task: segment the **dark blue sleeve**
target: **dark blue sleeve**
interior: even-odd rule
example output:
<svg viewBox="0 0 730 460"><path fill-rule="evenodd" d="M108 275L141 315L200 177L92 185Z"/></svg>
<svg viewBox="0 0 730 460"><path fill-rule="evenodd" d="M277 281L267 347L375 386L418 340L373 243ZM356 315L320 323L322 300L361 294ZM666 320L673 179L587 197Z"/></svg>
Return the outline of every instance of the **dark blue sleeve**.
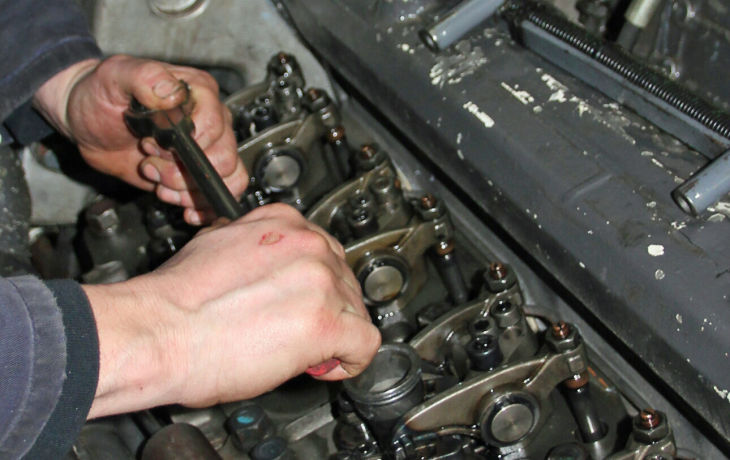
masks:
<svg viewBox="0 0 730 460"><path fill-rule="evenodd" d="M99 365L98 339L94 319L86 297L78 284L72 281L43 282L32 276L0 278L0 380L0 458L62 458L71 446L86 418L96 390Z"/></svg>
<svg viewBox="0 0 730 460"><path fill-rule="evenodd" d="M0 54L0 119L17 142L24 143L39 139L52 130L30 105L30 100L43 83L59 72L80 61L94 57L100 57L101 53L89 31L85 18L74 0L0 0Z"/></svg>

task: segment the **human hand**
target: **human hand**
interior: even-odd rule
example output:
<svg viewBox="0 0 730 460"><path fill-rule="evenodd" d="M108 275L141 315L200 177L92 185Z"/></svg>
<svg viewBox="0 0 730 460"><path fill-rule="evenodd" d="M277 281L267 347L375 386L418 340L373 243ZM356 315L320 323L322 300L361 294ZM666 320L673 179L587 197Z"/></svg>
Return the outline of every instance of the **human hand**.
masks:
<svg viewBox="0 0 730 460"><path fill-rule="evenodd" d="M237 154L230 112L218 99L218 85L208 73L196 69L119 55L101 61L93 59L80 62L54 76L39 89L34 98L34 105L61 132L76 142L85 161L95 168L145 190L152 191L163 201L185 207L185 220L194 225L212 220L214 214L200 192L169 151L162 150L152 138L136 139L124 123L123 114L128 107L132 96L151 109L162 110L173 108L183 102L186 93L180 79L188 83L195 106L191 115L196 127L194 137L222 177L234 196L240 197L249 182L244 165Z"/></svg>
<svg viewBox="0 0 730 460"><path fill-rule="evenodd" d="M310 367L333 358L339 359L342 364L319 379L338 380L359 374L372 359L380 343L380 336L363 304L359 283L345 262L343 247L323 230L307 221L293 208L278 203L257 209L231 224L203 231L171 259L154 272L114 285L84 286L95 314L100 338L101 365L99 385L91 416L123 412L170 403L203 406L218 402L250 398L269 390Z"/></svg>

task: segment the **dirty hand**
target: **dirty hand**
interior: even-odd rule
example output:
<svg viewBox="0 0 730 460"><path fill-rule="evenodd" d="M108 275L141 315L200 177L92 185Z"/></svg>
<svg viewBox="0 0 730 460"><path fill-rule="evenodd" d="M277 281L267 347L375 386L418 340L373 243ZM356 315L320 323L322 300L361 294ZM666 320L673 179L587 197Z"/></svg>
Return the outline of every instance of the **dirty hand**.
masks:
<svg viewBox="0 0 730 460"><path fill-rule="evenodd" d="M161 200L185 207L185 220L194 225L211 220L213 212L193 183L168 151L163 151L151 137L141 141L133 136L124 123L123 113L129 105L132 95L150 109L170 109L183 102L185 95L181 79L189 84L195 106L192 115L196 128L194 136L222 177L234 196L239 197L249 181L242 162L237 154L230 113L218 98L218 86L210 75L200 70L120 55L116 55L102 61L93 59L80 62L61 72L45 83L35 94L34 105L58 130L76 142L83 157L91 166L145 190L155 190Z"/></svg>
<svg viewBox="0 0 730 460"><path fill-rule="evenodd" d="M282 204L273 204L255 210L237 221L201 232L175 256L154 272L118 284L84 286L96 318L100 342L100 379L90 417L135 410L170 403L203 406L218 402L250 398L272 389L310 367L334 358L342 364L319 378L325 380L338 380L359 374L372 359L380 343L380 336L363 304L359 283L345 262L343 247L322 229L307 221L294 209Z"/></svg>

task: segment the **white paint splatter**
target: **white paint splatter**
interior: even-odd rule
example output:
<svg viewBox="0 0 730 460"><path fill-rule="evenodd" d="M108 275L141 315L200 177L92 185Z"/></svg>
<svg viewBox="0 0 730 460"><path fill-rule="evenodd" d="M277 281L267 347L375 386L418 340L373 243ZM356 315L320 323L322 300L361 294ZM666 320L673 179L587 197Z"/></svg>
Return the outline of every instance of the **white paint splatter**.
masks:
<svg viewBox="0 0 730 460"><path fill-rule="evenodd" d="M541 80L545 83L547 87L553 91L564 90L562 91L567 91L568 89L567 87L549 74L545 73L541 75Z"/></svg>
<svg viewBox="0 0 730 460"><path fill-rule="evenodd" d="M592 113L592 109L590 105L584 100L574 96L570 98L570 102L572 102L577 103L576 108L578 112L580 118L581 117L586 113Z"/></svg>
<svg viewBox="0 0 730 460"><path fill-rule="evenodd" d="M646 203L646 207L651 208L655 208L657 203L655 202L657 201L653 201Z"/></svg>
<svg viewBox="0 0 730 460"><path fill-rule="evenodd" d="M463 161L465 158L462 151L459 149L457 149L457 156Z"/></svg>
<svg viewBox="0 0 730 460"><path fill-rule="evenodd" d="M463 108L480 120L486 128L492 128L495 124L494 120L487 114L480 110L480 109L476 104L470 101L463 105Z"/></svg>
<svg viewBox="0 0 730 460"><path fill-rule="evenodd" d="M579 266L584 269L586 268L586 266L583 262L579 262Z"/></svg>
<svg viewBox="0 0 730 460"><path fill-rule="evenodd" d="M717 395L721 397L721 399L726 399L730 402L730 390L725 389L721 389L717 386L713 386L713 388Z"/></svg>
<svg viewBox="0 0 730 460"><path fill-rule="evenodd" d="M654 257L656 257L664 255L664 246L662 245L656 244L652 244L647 247L648 254Z"/></svg>
<svg viewBox="0 0 730 460"><path fill-rule="evenodd" d="M655 272L655 277L657 280L661 280L665 278L665 272L661 269L657 269Z"/></svg>
<svg viewBox="0 0 730 460"><path fill-rule="evenodd" d="M593 230L589 230L588 229L587 234L592 235L593 235Z"/></svg>
<svg viewBox="0 0 730 460"><path fill-rule="evenodd" d="M675 317L676 321L680 324L682 324L683 323L683 319L681 315L680 314L676 314Z"/></svg>
<svg viewBox="0 0 730 460"><path fill-rule="evenodd" d="M561 89L551 94L551 95L548 100L548 102L554 102L563 103L567 101L567 99L565 95L565 90Z"/></svg>
<svg viewBox="0 0 730 460"><path fill-rule="evenodd" d="M674 221L670 223L674 230L680 230L687 227L687 223L685 222L680 222Z"/></svg>
<svg viewBox="0 0 730 460"><path fill-rule="evenodd" d="M537 114L542 112L543 110L542 106L536 106L532 108L533 112Z"/></svg>
<svg viewBox="0 0 730 460"><path fill-rule="evenodd" d="M710 222L716 223L724 221L726 216L723 214L717 213L712 215L707 218L707 221Z"/></svg>
<svg viewBox="0 0 730 460"><path fill-rule="evenodd" d="M640 156L649 157L653 156L653 152L649 151L642 151Z"/></svg>
<svg viewBox="0 0 730 460"><path fill-rule="evenodd" d="M458 146L461 143L462 139L462 134L460 131L458 134L457 132L456 143Z"/></svg>
<svg viewBox="0 0 730 460"><path fill-rule="evenodd" d="M524 90L518 90L518 86L512 87L505 82L501 82L500 86L507 91L514 97L524 105L527 105L533 103L535 99L530 93Z"/></svg>

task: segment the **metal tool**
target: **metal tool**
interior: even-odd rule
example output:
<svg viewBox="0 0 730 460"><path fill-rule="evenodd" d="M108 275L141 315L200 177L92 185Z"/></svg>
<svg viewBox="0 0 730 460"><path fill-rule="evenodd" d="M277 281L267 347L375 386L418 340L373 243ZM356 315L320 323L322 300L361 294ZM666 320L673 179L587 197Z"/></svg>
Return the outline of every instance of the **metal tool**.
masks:
<svg viewBox="0 0 730 460"><path fill-rule="evenodd" d="M125 121L132 132L138 137L153 137L162 149L173 150L218 216L229 218L233 220L243 215L243 209L240 204L231 193L203 151L193 138L194 124L190 116L192 109L192 101L188 85L182 81L185 87L186 95L185 101L177 107L167 110L150 110L133 98L128 109L124 115Z"/></svg>
<svg viewBox="0 0 730 460"><path fill-rule="evenodd" d="M194 124L190 116L193 104L188 84L182 81L186 92L185 101L177 107L167 110L152 110L144 106L133 98L124 116L125 122L136 137L153 137L162 149L173 150L218 216L235 220L244 214L243 208L227 188L224 182L203 151L193 138ZM322 376L341 364L339 360L331 359L308 369L307 373L313 376Z"/></svg>
<svg viewBox="0 0 730 460"><path fill-rule="evenodd" d="M426 45L433 51L439 51L445 49L452 44L460 39L464 36L480 23L493 15L499 8L502 4L504 0L466 0L451 10L441 19L428 28L420 31L419 35Z"/></svg>

